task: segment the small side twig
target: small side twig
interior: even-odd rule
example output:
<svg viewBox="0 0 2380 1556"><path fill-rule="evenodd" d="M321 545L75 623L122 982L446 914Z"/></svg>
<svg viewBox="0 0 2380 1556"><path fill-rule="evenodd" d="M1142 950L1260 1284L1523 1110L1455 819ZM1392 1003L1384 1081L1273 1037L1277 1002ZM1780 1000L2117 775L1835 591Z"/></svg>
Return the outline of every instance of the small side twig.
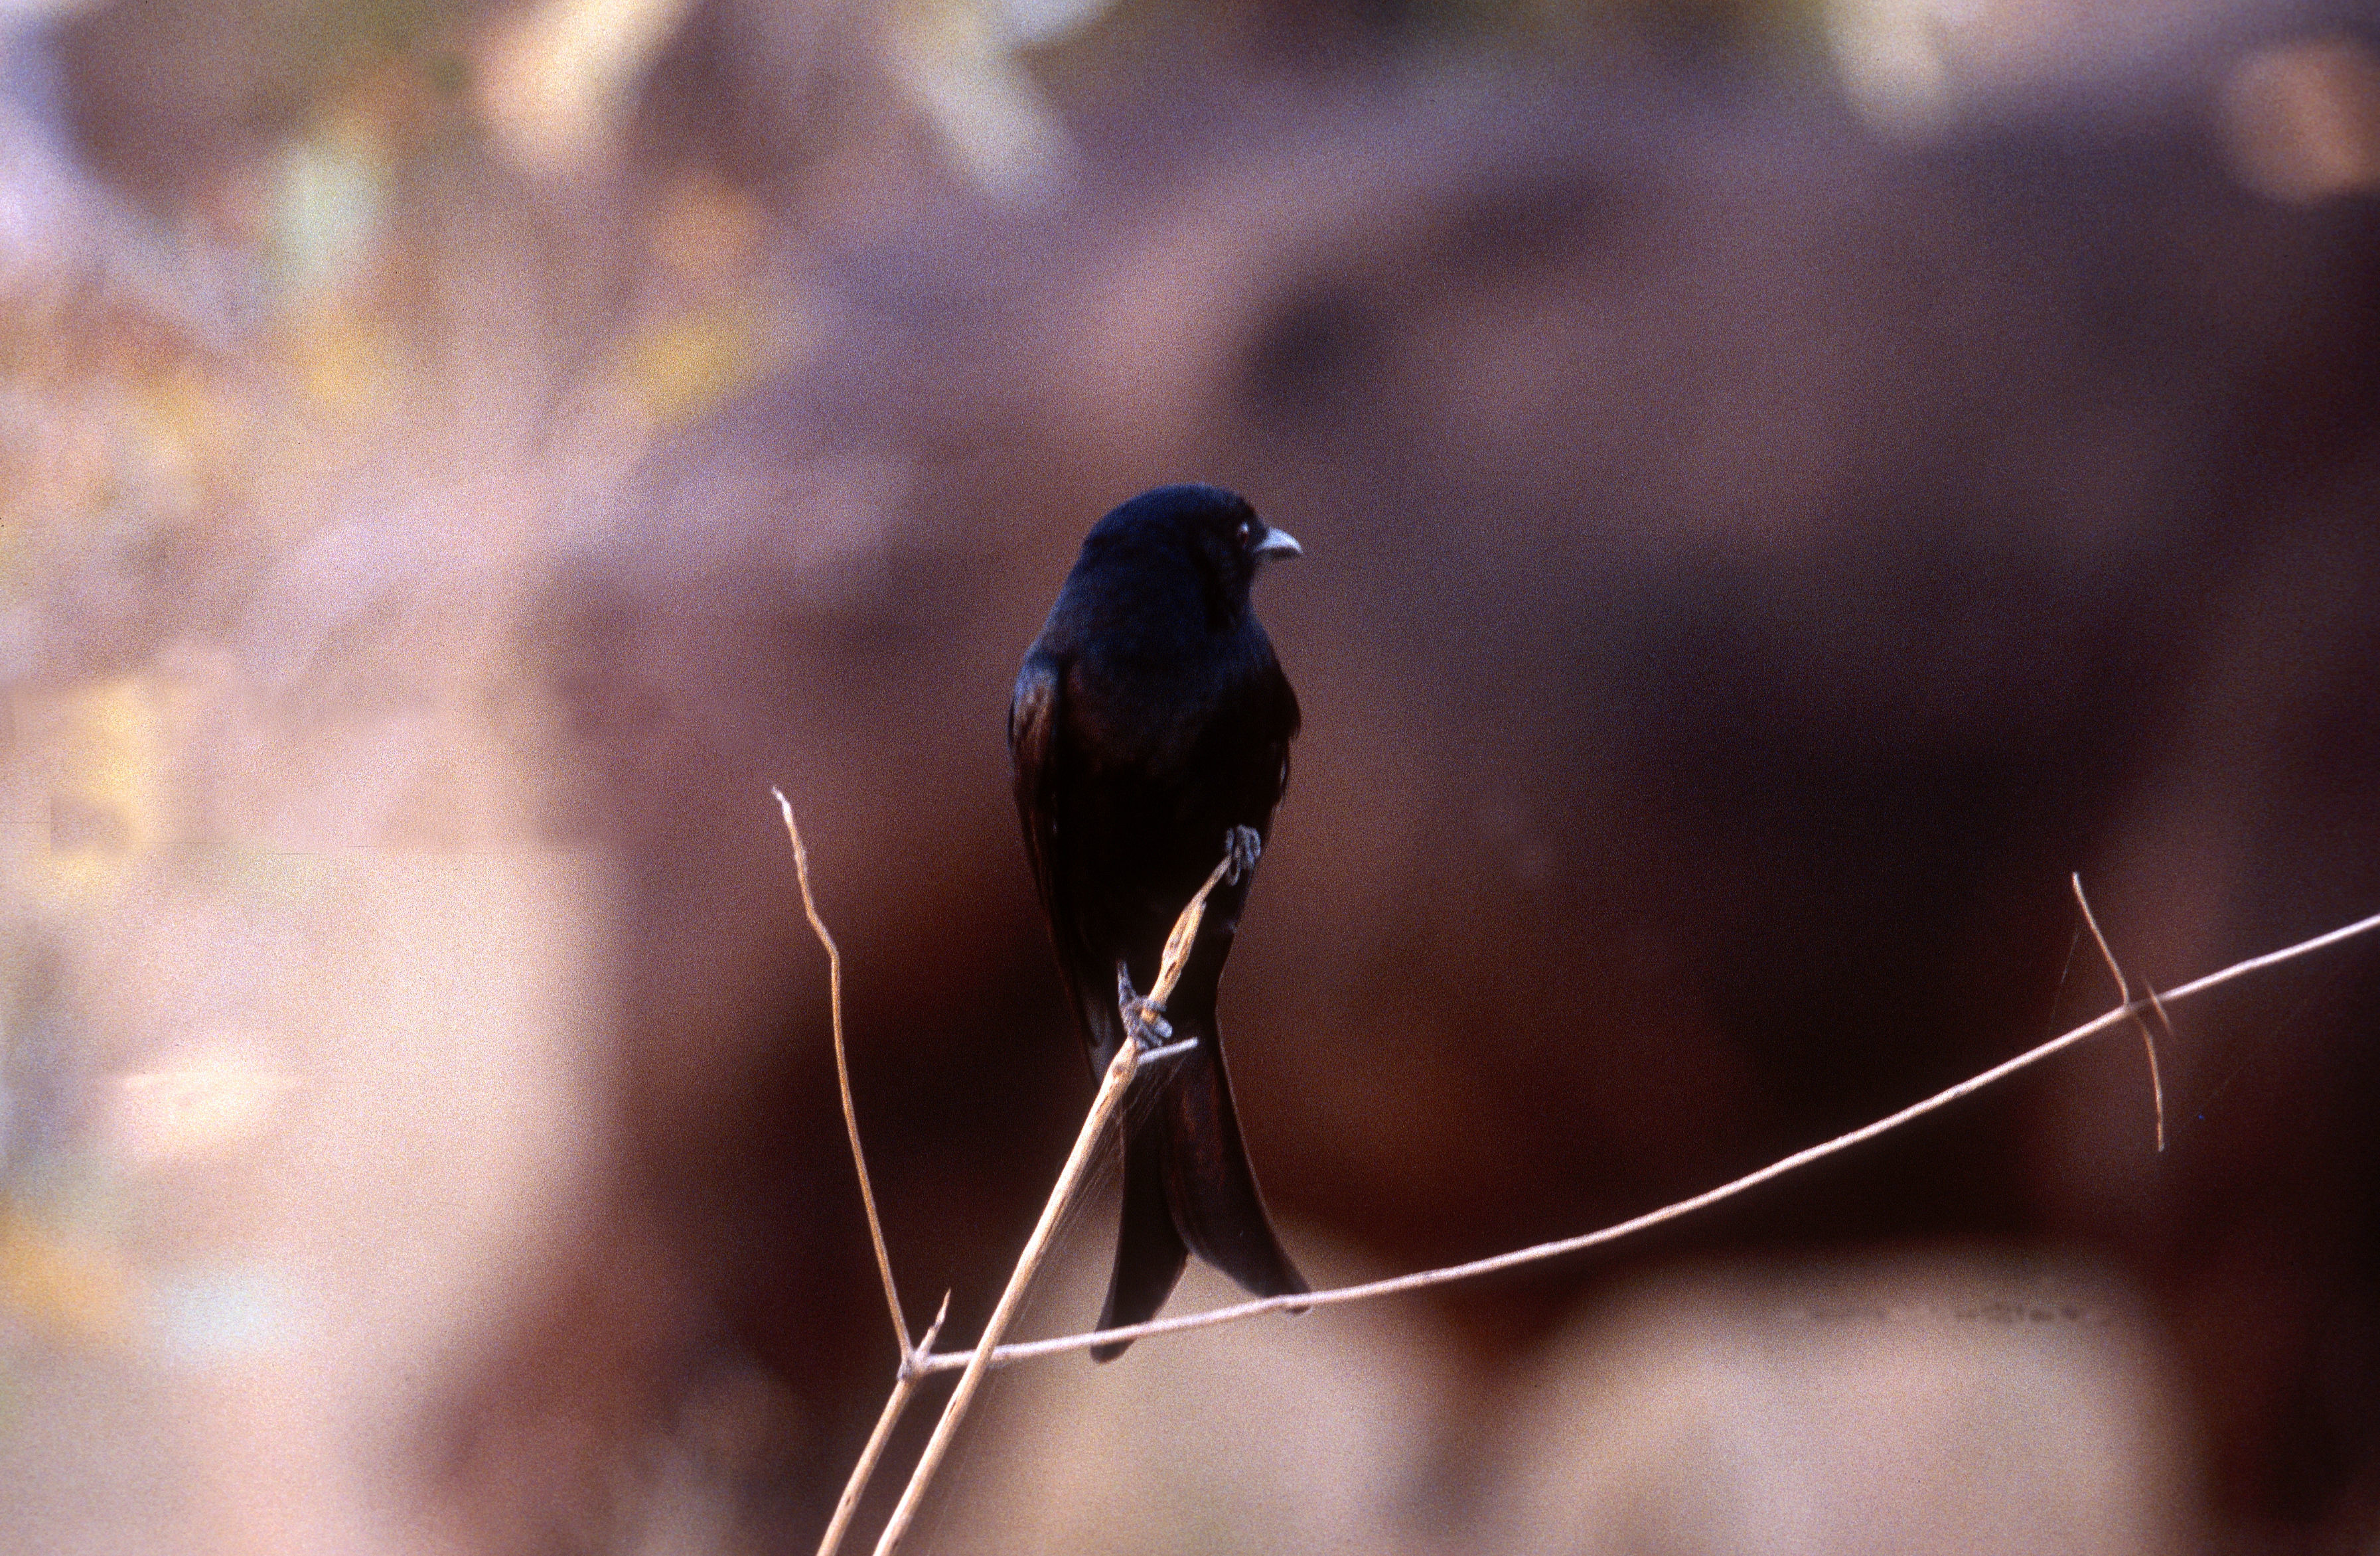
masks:
<svg viewBox="0 0 2380 1556"><path fill-rule="evenodd" d="M2128 981L2095 916L2077 871L2070 875L2074 897L2106 963L2118 986L2119 1004L2129 1007L2132 1002ZM2156 1151L2162 1154L2166 1144L2166 1109L2157 1046L2146 1019L2134 1015L2143 1043L2153 1092ZM2152 985L2146 998L2169 1040L2173 1037L2173 1029L2159 997Z"/></svg>

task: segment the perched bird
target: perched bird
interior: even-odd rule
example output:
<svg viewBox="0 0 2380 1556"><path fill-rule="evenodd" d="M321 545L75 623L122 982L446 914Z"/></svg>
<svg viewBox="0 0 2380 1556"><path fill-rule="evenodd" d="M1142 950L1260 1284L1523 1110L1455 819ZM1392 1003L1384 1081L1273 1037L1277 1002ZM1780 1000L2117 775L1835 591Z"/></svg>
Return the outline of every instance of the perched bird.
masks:
<svg viewBox="0 0 2380 1556"><path fill-rule="evenodd" d="M1016 803L1058 960L1096 1075L1130 1034L1118 1000L1152 986L1172 922L1230 849L1235 864L1213 893L1184 971L1163 1012L1172 1040L1196 1039L1196 1046L1144 1072L1126 1113L1123 1211L1117 1251L1100 1328L1140 1321L1160 1310L1193 1251L1259 1297L1309 1290L1276 1239L1241 1138L1215 1017L1218 983L1271 818L1287 782L1290 742L1301 725L1297 700L1251 607L1251 585L1267 561L1302 554L1293 537L1268 525L1241 496L1208 485L1159 487L1119 506L1093 527L1019 673L1008 718ZM1095 1360L1112 1359L1124 1345L1094 1348Z"/></svg>

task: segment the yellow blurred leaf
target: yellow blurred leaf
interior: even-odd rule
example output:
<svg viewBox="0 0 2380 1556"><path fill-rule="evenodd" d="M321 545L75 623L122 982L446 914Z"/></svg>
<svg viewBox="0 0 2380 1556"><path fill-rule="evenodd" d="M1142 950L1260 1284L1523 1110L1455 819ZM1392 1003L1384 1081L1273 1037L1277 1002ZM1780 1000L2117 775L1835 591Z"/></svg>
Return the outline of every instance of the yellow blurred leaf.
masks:
<svg viewBox="0 0 2380 1556"><path fill-rule="evenodd" d="M0 1205L0 1309L18 1321L62 1337L102 1342L121 1342L128 1333L133 1280L130 1270L106 1252L69 1243L12 1206Z"/></svg>
<svg viewBox="0 0 2380 1556"><path fill-rule="evenodd" d="M656 420L674 424L694 420L756 379L762 369L759 314L749 304L728 303L672 317L634 333L623 343L617 361L620 385Z"/></svg>
<svg viewBox="0 0 2380 1556"><path fill-rule="evenodd" d="M285 338L285 354L308 394L326 409L354 415L388 403L402 386L404 363L395 337L368 316L327 309L303 309L292 316Z"/></svg>

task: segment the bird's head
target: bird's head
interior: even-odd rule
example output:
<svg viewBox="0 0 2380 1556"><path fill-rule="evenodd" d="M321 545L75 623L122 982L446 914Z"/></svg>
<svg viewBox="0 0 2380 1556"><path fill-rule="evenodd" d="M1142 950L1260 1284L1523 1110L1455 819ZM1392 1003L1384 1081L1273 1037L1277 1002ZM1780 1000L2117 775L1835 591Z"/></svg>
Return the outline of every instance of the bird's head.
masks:
<svg viewBox="0 0 2380 1556"><path fill-rule="evenodd" d="M1233 614L1246 608L1250 588L1259 570L1269 561L1303 555L1295 537L1261 519L1245 498L1225 489L1197 482L1159 487L1129 501L1110 513L1094 530L1094 541L1104 532L1118 537L1154 538L1162 534L1189 553L1211 596Z"/></svg>

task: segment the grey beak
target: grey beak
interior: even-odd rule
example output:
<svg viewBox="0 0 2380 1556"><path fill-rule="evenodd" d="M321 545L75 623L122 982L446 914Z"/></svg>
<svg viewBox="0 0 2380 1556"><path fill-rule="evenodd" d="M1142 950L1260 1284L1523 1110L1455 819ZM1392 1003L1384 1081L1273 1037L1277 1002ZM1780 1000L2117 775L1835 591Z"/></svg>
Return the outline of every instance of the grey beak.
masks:
<svg viewBox="0 0 2380 1556"><path fill-rule="evenodd" d="M1269 526L1263 537L1254 549L1253 554L1259 561L1301 557L1303 553L1302 548L1294 537L1281 528Z"/></svg>

